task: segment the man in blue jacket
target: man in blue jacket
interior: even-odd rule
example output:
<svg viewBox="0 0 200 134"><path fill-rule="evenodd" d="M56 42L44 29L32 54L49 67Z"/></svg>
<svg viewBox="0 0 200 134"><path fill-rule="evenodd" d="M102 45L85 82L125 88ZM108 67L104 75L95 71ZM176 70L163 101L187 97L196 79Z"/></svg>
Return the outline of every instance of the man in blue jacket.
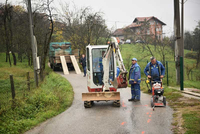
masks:
<svg viewBox="0 0 200 134"><path fill-rule="evenodd" d="M154 57L152 57L150 58L151 62L149 62L144 70L145 75L151 80L149 81L159 81L164 77L165 73L165 68L161 62L156 60L156 58Z"/></svg>
<svg viewBox="0 0 200 134"><path fill-rule="evenodd" d="M80 62L83 68L84 72L84 76L83 77L87 76L86 75L86 59L85 54L82 54L82 58L81 58Z"/></svg>
<svg viewBox="0 0 200 134"><path fill-rule="evenodd" d="M132 64L131 68L129 72L129 84L131 84L131 92L132 96L131 99L127 100L130 101L140 101L140 89L141 75L141 71L140 67L137 63L137 59L135 58L132 59Z"/></svg>

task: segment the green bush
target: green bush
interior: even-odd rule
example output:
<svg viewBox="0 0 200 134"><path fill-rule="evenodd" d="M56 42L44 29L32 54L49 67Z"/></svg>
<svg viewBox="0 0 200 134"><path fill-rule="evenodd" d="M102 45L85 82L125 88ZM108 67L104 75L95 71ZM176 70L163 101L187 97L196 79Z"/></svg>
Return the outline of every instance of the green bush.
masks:
<svg viewBox="0 0 200 134"><path fill-rule="evenodd" d="M196 59L197 59L197 53L193 52L187 52L189 53L185 54L185 58Z"/></svg>

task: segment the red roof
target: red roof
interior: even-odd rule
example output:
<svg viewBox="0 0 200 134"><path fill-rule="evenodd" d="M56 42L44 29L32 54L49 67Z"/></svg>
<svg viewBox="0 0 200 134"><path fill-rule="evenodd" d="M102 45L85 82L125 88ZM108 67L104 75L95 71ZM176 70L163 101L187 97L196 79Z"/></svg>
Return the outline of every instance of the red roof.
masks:
<svg viewBox="0 0 200 134"><path fill-rule="evenodd" d="M127 26L128 27L130 28L131 27L140 27L141 25L142 24L133 23Z"/></svg>
<svg viewBox="0 0 200 134"><path fill-rule="evenodd" d="M122 27L121 29L114 30L116 31L112 34L115 35L123 35L124 33L124 31Z"/></svg>
<svg viewBox="0 0 200 134"><path fill-rule="evenodd" d="M133 23L138 21L141 22L145 21L145 18L147 22L148 21L152 19L155 19L159 21L162 25L167 25L164 23L156 17L152 16L148 17L136 17L133 22Z"/></svg>

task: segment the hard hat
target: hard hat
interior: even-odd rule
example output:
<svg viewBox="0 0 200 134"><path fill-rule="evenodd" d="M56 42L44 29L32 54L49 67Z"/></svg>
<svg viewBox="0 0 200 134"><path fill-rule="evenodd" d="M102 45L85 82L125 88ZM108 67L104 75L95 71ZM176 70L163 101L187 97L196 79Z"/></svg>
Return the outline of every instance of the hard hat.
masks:
<svg viewBox="0 0 200 134"><path fill-rule="evenodd" d="M137 61L137 59L136 58L132 58L132 61Z"/></svg>

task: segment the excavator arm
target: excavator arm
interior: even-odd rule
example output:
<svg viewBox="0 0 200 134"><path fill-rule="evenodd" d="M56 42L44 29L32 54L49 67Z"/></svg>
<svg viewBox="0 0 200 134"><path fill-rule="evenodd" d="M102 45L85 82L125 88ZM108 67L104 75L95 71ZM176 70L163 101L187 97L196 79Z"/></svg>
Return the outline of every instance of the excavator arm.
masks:
<svg viewBox="0 0 200 134"><path fill-rule="evenodd" d="M113 83L113 81L111 82L116 89L119 88L126 88L127 86L127 77L126 79L127 72L123 63L123 61L119 47L117 40L115 37L111 37L111 42L108 47L107 50L104 54L103 59L103 71L104 69L103 81L104 85L103 89L104 93L105 91L109 91L109 85L110 87L109 80L109 66L112 54L113 56L118 64L118 65L120 69L120 75L118 77L115 75L114 74L115 78ZM116 65L115 66L116 68Z"/></svg>

